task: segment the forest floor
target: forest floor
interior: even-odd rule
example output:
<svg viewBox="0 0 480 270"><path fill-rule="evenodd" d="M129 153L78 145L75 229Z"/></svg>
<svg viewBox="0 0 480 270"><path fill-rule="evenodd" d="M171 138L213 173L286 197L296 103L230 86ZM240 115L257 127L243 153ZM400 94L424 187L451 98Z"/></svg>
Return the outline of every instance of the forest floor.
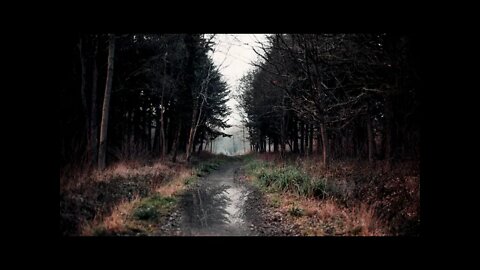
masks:
<svg viewBox="0 0 480 270"><path fill-rule="evenodd" d="M254 186L247 182L242 169L243 159L230 158L208 175L200 178L180 195L178 206L169 216L167 223L161 225L161 235L202 236L263 236L286 235L296 235L300 234L293 223L289 223L280 213L267 204L263 194Z"/></svg>
<svg viewBox="0 0 480 270"><path fill-rule="evenodd" d="M193 161L191 165L181 162L173 163L162 161L151 162L150 164L137 164L119 163L100 173L96 171L78 183L61 189L60 200L60 226L62 235L97 236L248 236L273 235L300 235L298 229L271 206L258 188L246 180L243 167L244 163L243 158L207 155Z"/></svg>
<svg viewBox="0 0 480 270"><path fill-rule="evenodd" d="M340 160L331 162L328 168L324 167L319 157L309 156L289 155L284 158L272 153L245 156L243 167L245 180L255 187L258 192L262 193L269 210L295 229L298 234L304 236L393 236L404 235L415 236L420 234L420 187L418 162L405 160L392 163L381 161L372 162L355 160Z"/></svg>
<svg viewBox="0 0 480 270"><path fill-rule="evenodd" d="M191 164L160 161L134 166L121 163L100 174L93 175L90 180L61 192L60 211L61 230L63 235L152 236L354 236L417 235L419 221L419 204L418 175L411 169L390 170L392 174L382 174L385 170L366 168L362 171L350 163L335 164L327 172L320 169L316 160L277 160L272 154L233 157L206 155L195 158Z"/></svg>

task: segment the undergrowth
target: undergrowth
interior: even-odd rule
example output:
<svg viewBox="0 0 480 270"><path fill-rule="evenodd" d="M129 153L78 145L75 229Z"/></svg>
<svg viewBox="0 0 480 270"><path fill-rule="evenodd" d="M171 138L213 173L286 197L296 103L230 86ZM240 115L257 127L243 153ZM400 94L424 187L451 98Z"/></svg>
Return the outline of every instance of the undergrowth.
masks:
<svg viewBox="0 0 480 270"><path fill-rule="evenodd" d="M318 213L323 211L330 225L321 229L309 229L309 234L316 235L335 234L335 230L340 235L418 235L420 219L419 214L419 179L418 164L411 162L402 162L392 165L378 161L372 164L367 162L351 160L333 162L328 169L322 168L319 158L312 157L300 157L283 160L276 156L268 155L249 155L245 157L245 172L253 179L253 183L266 192L271 193L290 194L303 202L303 209L301 204L285 206L288 213L296 219L315 219L302 213ZM325 220L317 220L316 224L323 224ZM312 207L308 212L301 211L305 208ZM275 205L281 205L276 198ZM318 202L318 205L312 206L313 202Z"/></svg>
<svg viewBox="0 0 480 270"><path fill-rule="evenodd" d="M175 197L185 188L197 181L199 177L204 176L216 169L229 158L223 156L209 155L202 161L197 161L190 164L183 162L174 163L160 160L146 163L136 162L120 162L109 167L103 171L93 171L86 173L78 170L78 175L70 174L63 174L63 177L70 177L70 179L60 179L61 186L60 191L60 234L65 235L104 235L124 230L127 225L132 223L125 217L130 216L134 219L148 221L162 216L166 212L170 211L176 202Z"/></svg>

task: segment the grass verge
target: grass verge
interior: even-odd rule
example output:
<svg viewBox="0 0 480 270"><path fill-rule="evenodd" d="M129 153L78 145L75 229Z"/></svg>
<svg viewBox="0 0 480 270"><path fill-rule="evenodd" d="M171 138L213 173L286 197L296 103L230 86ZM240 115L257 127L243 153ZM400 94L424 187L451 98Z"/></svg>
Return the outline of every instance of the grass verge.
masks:
<svg viewBox="0 0 480 270"><path fill-rule="evenodd" d="M403 163L387 169L379 163L373 165L354 161L345 161L333 163L328 171L322 168L319 161L312 158L299 158L281 162L270 155L250 155L245 157L245 173L252 183L264 192L270 204L285 214L289 219L300 227L305 235L350 235L369 236L392 235L417 235L419 226L419 192L418 173L412 165Z"/></svg>
<svg viewBox="0 0 480 270"><path fill-rule="evenodd" d="M60 193L60 231L62 235L149 235L154 234L158 224L164 222L164 218L177 207L177 196L201 177L206 175L217 168L229 158L211 155L193 164L181 163L174 163L159 160L148 164L130 163L126 162L118 163L101 172L94 172L77 179L77 182L62 186Z"/></svg>

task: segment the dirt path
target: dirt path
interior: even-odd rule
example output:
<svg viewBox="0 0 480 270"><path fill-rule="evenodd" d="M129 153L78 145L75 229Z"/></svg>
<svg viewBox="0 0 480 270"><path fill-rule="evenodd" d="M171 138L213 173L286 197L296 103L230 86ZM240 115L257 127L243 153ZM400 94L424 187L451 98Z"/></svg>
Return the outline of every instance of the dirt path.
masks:
<svg viewBox="0 0 480 270"><path fill-rule="evenodd" d="M181 196L180 204L181 212L180 229L181 235L204 236L214 235L223 236L242 236L255 234L249 229L250 223L246 220L245 213L245 202L250 192L245 186L235 181L234 172L241 164L239 161L224 163L219 169L214 171L204 178L200 178L196 184Z"/></svg>
<svg viewBox="0 0 480 270"><path fill-rule="evenodd" d="M266 204L262 194L254 187L246 182L243 173L241 161L230 161L225 163L206 177L201 178L188 190L180 198L179 209L172 214L168 226L175 231L174 235L189 236L258 236L267 235L271 236L298 235L293 225L287 223L284 217Z"/></svg>

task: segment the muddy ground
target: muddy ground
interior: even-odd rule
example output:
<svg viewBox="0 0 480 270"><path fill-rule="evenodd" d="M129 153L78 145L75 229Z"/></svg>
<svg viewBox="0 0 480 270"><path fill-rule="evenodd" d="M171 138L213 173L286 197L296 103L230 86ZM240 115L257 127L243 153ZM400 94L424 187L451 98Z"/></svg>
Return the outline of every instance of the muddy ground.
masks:
<svg viewBox="0 0 480 270"><path fill-rule="evenodd" d="M235 160L226 162L207 176L199 178L197 182L181 195L179 205L165 220L159 227L157 235L182 236L293 236L300 235L299 229L287 219L285 215L268 204L260 191L246 180L241 161Z"/></svg>

